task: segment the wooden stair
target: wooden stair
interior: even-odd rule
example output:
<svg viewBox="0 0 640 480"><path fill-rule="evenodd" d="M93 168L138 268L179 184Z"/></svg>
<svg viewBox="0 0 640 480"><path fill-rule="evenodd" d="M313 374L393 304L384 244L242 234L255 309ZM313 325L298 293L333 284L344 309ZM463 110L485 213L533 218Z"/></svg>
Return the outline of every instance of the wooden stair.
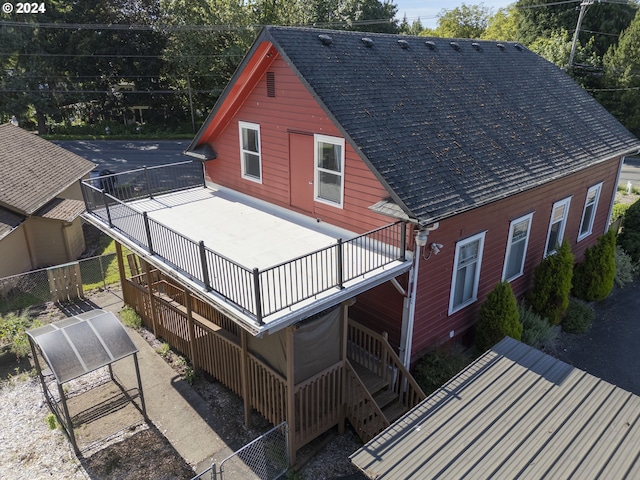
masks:
<svg viewBox="0 0 640 480"><path fill-rule="evenodd" d="M383 378L359 363L351 361L353 368L382 412L389 424L391 424L409 410L400 402L399 396L394 391L390 389L388 381Z"/></svg>

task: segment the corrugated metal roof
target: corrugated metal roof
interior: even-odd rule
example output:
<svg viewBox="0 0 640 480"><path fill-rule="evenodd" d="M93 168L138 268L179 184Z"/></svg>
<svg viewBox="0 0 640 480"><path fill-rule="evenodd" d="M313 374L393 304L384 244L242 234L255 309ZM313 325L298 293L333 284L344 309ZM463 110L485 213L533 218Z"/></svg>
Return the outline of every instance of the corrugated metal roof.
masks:
<svg viewBox="0 0 640 480"><path fill-rule="evenodd" d="M527 479L598 478L607 479L640 478L640 397L510 338L506 338L398 421L351 456L352 462L373 479L453 479L464 478Z"/></svg>

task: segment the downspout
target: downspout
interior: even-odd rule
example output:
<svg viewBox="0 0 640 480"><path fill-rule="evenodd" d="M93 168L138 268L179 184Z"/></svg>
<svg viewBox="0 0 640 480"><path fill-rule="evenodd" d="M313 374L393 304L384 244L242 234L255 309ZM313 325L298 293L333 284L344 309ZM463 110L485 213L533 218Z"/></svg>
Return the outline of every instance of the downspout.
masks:
<svg viewBox="0 0 640 480"><path fill-rule="evenodd" d="M407 290L404 296L401 335L399 351L399 357L405 367L409 371L411 362L412 346L415 317L416 301L421 251L422 247L426 245L429 232L438 228L439 224L435 224L424 229L417 231L414 244L413 264L409 272L409 281Z"/></svg>

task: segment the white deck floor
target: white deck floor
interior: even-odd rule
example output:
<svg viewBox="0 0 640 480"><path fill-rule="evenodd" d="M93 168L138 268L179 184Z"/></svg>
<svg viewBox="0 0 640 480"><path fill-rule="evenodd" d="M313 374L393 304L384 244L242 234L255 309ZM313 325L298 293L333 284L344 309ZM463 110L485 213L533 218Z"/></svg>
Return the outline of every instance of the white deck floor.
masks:
<svg viewBox="0 0 640 480"><path fill-rule="evenodd" d="M348 240L358 235L273 205L224 189L198 188L127 203L138 212L147 212L148 217L196 242L203 241L206 247L251 270L255 268L262 270L336 244L338 239ZM279 271L274 275L262 280L262 302L266 315L261 326L253 318L214 292L204 294L199 286L196 290L228 315L246 326L254 334L288 325L358 294L405 272L410 268L411 261L408 255L406 261L393 261L344 283L344 289L330 288L273 314L268 313L288 304L302 292L319 291L318 285L335 282L336 270L328 267L294 272ZM345 276L361 269L363 261L386 263L390 258L380 253L355 254L366 249L356 245L350 246L345 250ZM224 278L211 278L211 286L222 292L228 280ZM150 257L150 261L163 270L171 270L170 266L162 264L162 258ZM337 261L333 253L323 258L328 265ZM181 279L188 284L190 280L181 275ZM94 223L96 219L89 215L89 219Z"/></svg>

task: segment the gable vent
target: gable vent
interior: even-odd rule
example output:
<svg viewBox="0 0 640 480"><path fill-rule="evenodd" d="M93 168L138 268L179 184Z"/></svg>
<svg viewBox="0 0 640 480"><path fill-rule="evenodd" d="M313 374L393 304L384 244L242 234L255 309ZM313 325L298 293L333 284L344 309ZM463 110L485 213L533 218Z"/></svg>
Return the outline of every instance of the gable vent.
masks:
<svg viewBox="0 0 640 480"><path fill-rule="evenodd" d="M450 44L453 49L454 47L454 50L459 51L460 49L460 45L456 42L451 42Z"/></svg>
<svg viewBox="0 0 640 480"><path fill-rule="evenodd" d="M481 51L482 50L481 46L477 43L475 43L475 42L471 44L473 48L477 51Z"/></svg>
<svg viewBox="0 0 640 480"><path fill-rule="evenodd" d="M504 50L505 48L504 44L499 43L495 45L501 50Z"/></svg>
<svg viewBox="0 0 640 480"><path fill-rule="evenodd" d="M397 42L400 47L404 49L408 49L409 47L409 43L405 40L401 40L403 39L397 41Z"/></svg>
<svg viewBox="0 0 640 480"><path fill-rule="evenodd" d="M276 96L275 81L275 72L266 72L266 80L267 92L267 96L272 98Z"/></svg>
<svg viewBox="0 0 640 480"><path fill-rule="evenodd" d="M324 34L322 34L318 36L319 39L323 45L331 45L333 41L331 36Z"/></svg>
<svg viewBox="0 0 640 480"><path fill-rule="evenodd" d="M371 38L367 37L363 37L361 40L365 46L369 48L373 46L374 42Z"/></svg>
<svg viewBox="0 0 640 480"><path fill-rule="evenodd" d="M435 50L436 47L435 42L431 41L425 41L425 45L431 50Z"/></svg>

